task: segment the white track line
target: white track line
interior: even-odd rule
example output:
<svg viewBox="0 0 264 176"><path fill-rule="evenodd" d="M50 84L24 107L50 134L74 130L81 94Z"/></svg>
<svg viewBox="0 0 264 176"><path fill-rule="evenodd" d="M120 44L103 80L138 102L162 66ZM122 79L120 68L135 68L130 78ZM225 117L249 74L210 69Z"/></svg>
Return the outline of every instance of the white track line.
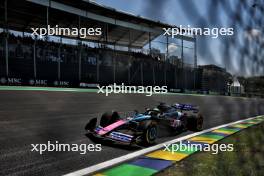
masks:
<svg viewBox="0 0 264 176"><path fill-rule="evenodd" d="M99 171L105 169L132 159L151 152L159 149L163 148L165 144L167 145L175 143L180 141L185 140L198 135L215 130L219 128L225 127L231 125L256 118L261 116L255 116L257 117L253 117L242 120L237 121L229 123L215 127L211 128L198 132L191 134L169 141L163 143L144 149L128 154L123 156L106 161L89 167L79 170L66 174L64 175L67 176L81 176L91 174Z"/></svg>

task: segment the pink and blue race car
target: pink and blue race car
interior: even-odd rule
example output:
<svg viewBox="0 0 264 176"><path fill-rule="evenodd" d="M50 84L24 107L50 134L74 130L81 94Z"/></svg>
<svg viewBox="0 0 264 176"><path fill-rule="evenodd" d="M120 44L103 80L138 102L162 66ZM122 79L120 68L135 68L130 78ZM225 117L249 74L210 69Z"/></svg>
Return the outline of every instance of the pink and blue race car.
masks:
<svg viewBox="0 0 264 176"><path fill-rule="evenodd" d="M144 113L140 113L136 111L132 114L127 116L121 117L119 113L115 111L111 113L105 113L101 116L98 126L97 124L99 119L94 118L89 121L85 127L85 129L87 132L87 136L93 139L97 139L104 141L110 141L116 143L122 144L135 145L146 146L154 144L157 138L166 135L178 134L181 132L188 130L195 131L199 131L203 129L203 117L199 111L199 108L195 106L187 104L178 104L168 105L164 103L160 103L157 107L150 109L148 108Z"/></svg>

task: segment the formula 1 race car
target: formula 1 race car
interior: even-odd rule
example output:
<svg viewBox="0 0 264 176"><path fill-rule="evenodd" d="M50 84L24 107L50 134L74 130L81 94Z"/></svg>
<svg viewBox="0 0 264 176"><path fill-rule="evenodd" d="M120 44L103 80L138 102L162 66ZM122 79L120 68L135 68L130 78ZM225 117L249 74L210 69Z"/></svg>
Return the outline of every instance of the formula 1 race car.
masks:
<svg viewBox="0 0 264 176"><path fill-rule="evenodd" d="M98 127L97 124L97 118L94 118L89 121L85 127L88 137L93 138L99 139L105 141L111 141L116 143L123 144L146 146L154 144L156 139L159 135L158 134L166 131L171 134L177 134L184 131L188 130L195 131L199 131L203 129L203 116L199 113L199 108L192 105L184 104L176 104L169 106L164 103L160 103L157 107L150 109L148 107L144 113L140 113L136 111L130 116L120 117L120 114L117 112L108 113L104 113L101 118Z"/></svg>

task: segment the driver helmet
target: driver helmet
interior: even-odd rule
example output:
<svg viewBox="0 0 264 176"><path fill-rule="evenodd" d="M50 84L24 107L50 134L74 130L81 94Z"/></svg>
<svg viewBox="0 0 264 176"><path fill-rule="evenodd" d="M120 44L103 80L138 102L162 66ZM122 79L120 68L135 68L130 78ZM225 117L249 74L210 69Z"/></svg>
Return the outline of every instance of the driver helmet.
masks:
<svg viewBox="0 0 264 176"><path fill-rule="evenodd" d="M161 111L157 108L153 108L151 112L150 110L151 115L158 115L160 112Z"/></svg>
<svg viewBox="0 0 264 176"><path fill-rule="evenodd" d="M159 104L157 108L162 112L166 112L170 107L164 103L161 103L160 106Z"/></svg>

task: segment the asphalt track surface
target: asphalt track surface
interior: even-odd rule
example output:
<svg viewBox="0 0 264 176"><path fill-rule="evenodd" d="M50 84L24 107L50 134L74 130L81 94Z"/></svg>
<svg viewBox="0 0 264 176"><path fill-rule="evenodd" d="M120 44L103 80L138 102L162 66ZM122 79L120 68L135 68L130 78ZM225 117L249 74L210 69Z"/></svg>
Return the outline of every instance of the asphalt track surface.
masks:
<svg viewBox="0 0 264 176"><path fill-rule="evenodd" d="M177 102L184 103L189 103L199 105L204 116L204 128L208 128L257 115L264 114L264 99L258 99L236 98L231 97L215 96L166 95L154 95L150 97L138 94L122 94L106 96L101 94L92 93L70 92L25 91L6 91L2 90L0 93L0 175L62 175L80 169L138 150L133 148L122 147L103 145L101 152L89 152L85 155L81 155L77 152L47 152L41 155L36 152L31 152L31 144L36 144L47 143L47 141L65 143L87 144L94 143L85 136L84 126L90 119L105 111L117 110L125 112L137 109L142 112L145 107L151 107L161 102L173 103ZM160 138L157 142L162 142L191 133L189 131L177 136Z"/></svg>

